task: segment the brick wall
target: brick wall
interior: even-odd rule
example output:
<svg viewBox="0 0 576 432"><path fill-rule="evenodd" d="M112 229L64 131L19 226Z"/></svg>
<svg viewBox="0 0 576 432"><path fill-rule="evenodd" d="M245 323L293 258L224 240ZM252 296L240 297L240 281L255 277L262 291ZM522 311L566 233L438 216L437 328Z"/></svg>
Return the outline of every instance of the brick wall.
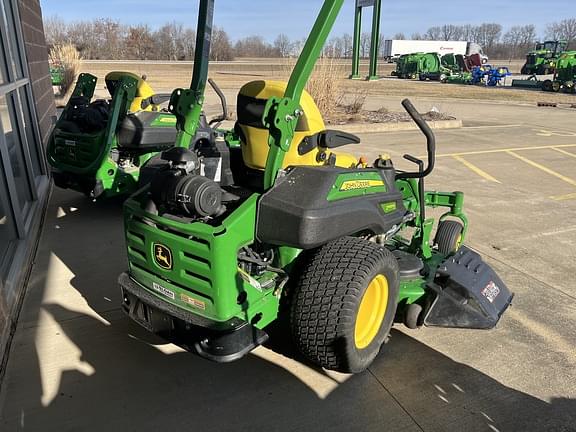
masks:
<svg viewBox="0 0 576 432"><path fill-rule="evenodd" d="M30 76L39 124L40 131L44 145L46 145L52 126L52 118L56 113L54 101L54 96L49 72L48 59L48 50L47 50L41 11L39 0L18 0L20 16Z"/></svg>

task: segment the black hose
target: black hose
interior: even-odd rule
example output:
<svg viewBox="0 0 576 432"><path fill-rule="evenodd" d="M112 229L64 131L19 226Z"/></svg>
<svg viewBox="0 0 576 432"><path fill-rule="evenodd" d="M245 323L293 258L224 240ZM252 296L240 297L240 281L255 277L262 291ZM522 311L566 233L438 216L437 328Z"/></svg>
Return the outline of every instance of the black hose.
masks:
<svg viewBox="0 0 576 432"><path fill-rule="evenodd" d="M223 111L222 115L215 118L210 121L209 125L220 122L225 121L228 117L228 113L227 102L225 96L221 90L215 82L209 77L208 82L220 99L222 106Z"/></svg>

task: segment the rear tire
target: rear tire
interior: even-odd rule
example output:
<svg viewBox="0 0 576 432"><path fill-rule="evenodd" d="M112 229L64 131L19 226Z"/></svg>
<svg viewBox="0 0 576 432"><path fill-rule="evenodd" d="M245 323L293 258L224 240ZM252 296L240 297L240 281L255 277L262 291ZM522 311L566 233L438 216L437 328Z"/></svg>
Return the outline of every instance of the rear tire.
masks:
<svg viewBox="0 0 576 432"><path fill-rule="evenodd" d="M399 287L399 270L397 260L390 251L366 240L350 237L345 237L329 243L309 253L302 272L293 292L290 320L291 331L296 345L303 354L313 362L324 368L347 373L357 373L366 369L378 354L387 337L395 317Z"/></svg>
<svg viewBox="0 0 576 432"><path fill-rule="evenodd" d="M448 255L455 252L460 248L462 239L463 225L459 222L451 220L440 221L435 238L435 243L437 246L440 253L444 255Z"/></svg>

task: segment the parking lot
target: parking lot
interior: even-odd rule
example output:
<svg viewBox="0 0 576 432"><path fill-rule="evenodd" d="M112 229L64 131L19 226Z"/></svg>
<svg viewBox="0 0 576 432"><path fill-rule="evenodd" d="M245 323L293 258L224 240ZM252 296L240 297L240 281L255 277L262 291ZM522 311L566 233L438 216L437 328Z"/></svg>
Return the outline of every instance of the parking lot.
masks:
<svg viewBox="0 0 576 432"><path fill-rule="evenodd" d="M428 189L465 191L465 207L470 220L469 245L483 254L517 296L495 331L479 331L427 328L414 331L397 325L381 355L367 372L354 376L322 371L304 362L284 343L260 348L236 363L220 365L207 362L145 333L122 315L116 278L126 267L120 202L93 203L72 192L54 189L0 396L1 429L59 431L93 430L304 431L576 431L576 239L576 109L540 108L531 104L414 98L421 112L434 106L465 121L462 129L437 131L437 166L427 181ZM386 151L399 166L409 166L401 158L403 154L424 155L424 139L416 131L392 133L365 133L359 146L345 150L373 158ZM369 97L368 105L399 109L400 97Z"/></svg>

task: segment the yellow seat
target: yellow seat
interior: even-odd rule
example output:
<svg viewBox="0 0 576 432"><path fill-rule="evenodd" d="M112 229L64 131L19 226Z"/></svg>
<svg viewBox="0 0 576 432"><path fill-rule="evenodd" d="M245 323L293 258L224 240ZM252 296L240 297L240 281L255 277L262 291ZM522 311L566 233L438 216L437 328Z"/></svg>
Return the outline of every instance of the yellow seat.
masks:
<svg viewBox="0 0 576 432"><path fill-rule="evenodd" d="M119 80L125 76L130 76L138 81L136 96L132 102L129 109L131 113L142 111L157 111L159 106L150 104L144 109L142 109L142 102L146 99L156 94L156 93L148 83L140 76L130 72L114 71L106 74L105 80L113 98L113 85L109 84Z"/></svg>
<svg viewBox="0 0 576 432"><path fill-rule="evenodd" d="M261 80L248 83L241 88L238 96L237 109L238 117L237 126L239 127L242 144L242 155L245 164L252 169L263 170L265 167L269 149L269 132L262 124L262 117L267 100L271 97L283 97L287 86L287 82L271 81L265 81ZM315 102L308 92L304 91L300 103L303 113L299 119L292 144L284 159L283 167L302 165L323 166L335 156L335 165L346 168L356 166L359 161L351 155L340 153L333 153L322 148L317 148L303 155L298 154L298 147L304 138L326 130L322 116Z"/></svg>

